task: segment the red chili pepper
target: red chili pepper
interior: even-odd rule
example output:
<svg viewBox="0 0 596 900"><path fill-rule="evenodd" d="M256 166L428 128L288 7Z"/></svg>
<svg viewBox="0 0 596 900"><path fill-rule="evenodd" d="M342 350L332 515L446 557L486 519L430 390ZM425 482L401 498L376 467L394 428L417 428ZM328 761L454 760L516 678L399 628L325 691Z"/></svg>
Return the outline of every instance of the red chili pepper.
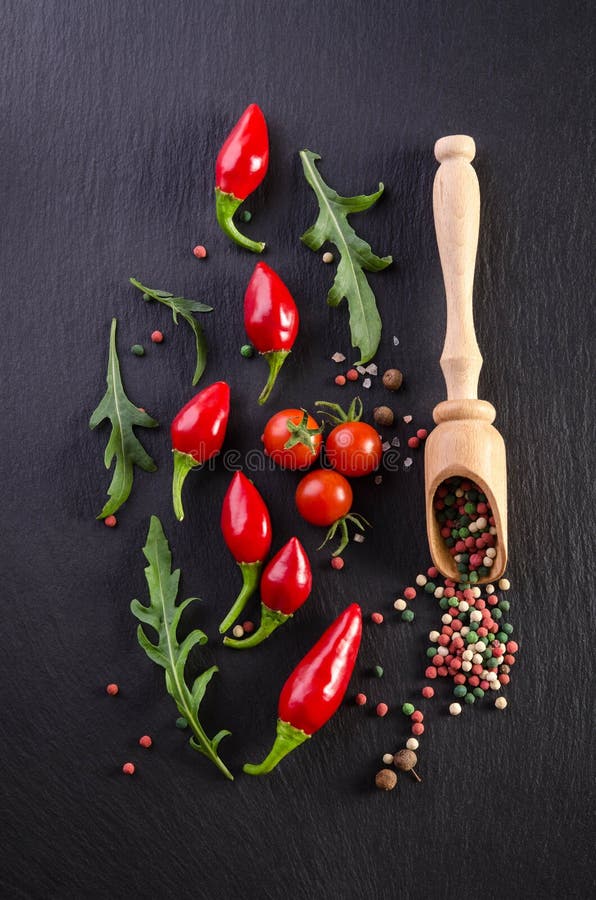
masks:
<svg viewBox="0 0 596 900"><path fill-rule="evenodd" d="M171 439L174 463L173 484L173 503L176 516L180 522L184 517L181 495L183 483L190 470L203 464L219 452L224 440L229 416L230 396L230 388L226 382L220 381L200 391L178 412L171 425Z"/></svg>
<svg viewBox="0 0 596 900"><path fill-rule="evenodd" d="M263 262L259 262L255 267L245 293L244 302L244 323L247 336L258 351L267 360L270 370L268 381L259 398L259 404L266 403L279 372L295 341L299 325L299 314L294 300L287 287L277 273Z"/></svg>
<svg viewBox="0 0 596 900"><path fill-rule="evenodd" d="M218 155L216 163L216 212L218 222L224 233L241 246L258 253L264 249L264 243L254 241L239 232L233 221L234 214L243 201L260 185L267 171L269 159L269 144L266 120L258 105L252 103L246 109L228 136Z"/></svg>
<svg viewBox="0 0 596 900"><path fill-rule="evenodd" d="M223 643L236 649L246 649L258 645L297 611L307 599L312 589L312 573L308 557L298 538L292 537L268 564L263 573L260 584L261 604L261 622L259 628L246 639L238 640L226 637Z"/></svg>
<svg viewBox="0 0 596 900"><path fill-rule="evenodd" d="M280 696L278 708L277 736L271 751L260 765L245 764L243 769L247 774L256 775L268 773L290 752L306 740L329 720L339 707L346 692L360 646L362 626L361 610L357 604L352 604L337 618L298 665L285 683Z"/></svg>
<svg viewBox="0 0 596 900"><path fill-rule="evenodd" d="M259 577L263 562L269 552L271 541L271 525L268 509L259 492L248 478L241 472L237 472L234 476L224 499L221 514L221 529L226 543L242 572L243 586L235 602L219 627L220 633L225 632L241 614L248 600L257 589Z"/></svg>

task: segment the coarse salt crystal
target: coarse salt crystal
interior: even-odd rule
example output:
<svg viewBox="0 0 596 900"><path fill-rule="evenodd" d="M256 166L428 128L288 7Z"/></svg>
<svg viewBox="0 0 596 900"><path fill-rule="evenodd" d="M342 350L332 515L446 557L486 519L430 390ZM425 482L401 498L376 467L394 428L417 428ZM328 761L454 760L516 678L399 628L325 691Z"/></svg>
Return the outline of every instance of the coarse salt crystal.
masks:
<svg viewBox="0 0 596 900"><path fill-rule="evenodd" d="M399 345L399 341L398 337L394 335L393 338L393 344L394 346L398 346Z"/></svg>
<svg viewBox="0 0 596 900"><path fill-rule="evenodd" d="M365 541L365 536L359 533L355 533L353 537L353 541L359 543L361 543Z"/></svg>
<svg viewBox="0 0 596 900"><path fill-rule="evenodd" d="M363 366L359 365L357 367L356 365L356 370L362 375L366 374L366 370Z"/></svg>
<svg viewBox="0 0 596 900"><path fill-rule="evenodd" d="M413 461L412 458L408 457L404 460L403 466L404 464L404 468L408 468L412 465Z"/></svg>
<svg viewBox="0 0 596 900"><path fill-rule="evenodd" d="M378 375L378 369L376 364L372 363L367 366L365 370L367 374L374 376Z"/></svg>
<svg viewBox="0 0 596 900"><path fill-rule="evenodd" d="M394 437L393 437L391 441L391 445L394 447L400 447L400 439L396 436Z"/></svg>
<svg viewBox="0 0 596 900"><path fill-rule="evenodd" d="M381 484L383 480L383 476L381 475L377 475L374 479L374 482L376 485L380 485Z"/></svg>
<svg viewBox="0 0 596 900"><path fill-rule="evenodd" d="M391 445L388 441L384 441L382 445L382 450L385 452L390 449Z"/></svg>
<svg viewBox="0 0 596 900"><path fill-rule="evenodd" d="M363 381L361 386L365 389L369 389L370 388L372 383L370 377L366 377Z"/></svg>
<svg viewBox="0 0 596 900"><path fill-rule="evenodd" d="M344 362L346 358L345 355L339 352L337 352L332 355L331 359L336 363Z"/></svg>
<svg viewBox="0 0 596 900"><path fill-rule="evenodd" d="M411 415L407 415L403 417L403 419L404 423L408 424L412 422L413 417Z"/></svg>

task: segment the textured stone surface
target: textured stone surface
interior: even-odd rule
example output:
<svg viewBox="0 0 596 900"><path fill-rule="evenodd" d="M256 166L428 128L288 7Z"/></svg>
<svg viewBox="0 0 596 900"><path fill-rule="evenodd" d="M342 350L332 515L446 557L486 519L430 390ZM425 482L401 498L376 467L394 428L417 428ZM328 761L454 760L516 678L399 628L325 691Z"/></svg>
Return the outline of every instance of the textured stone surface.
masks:
<svg viewBox="0 0 596 900"><path fill-rule="evenodd" d="M592 670L589 573L594 548L588 498L594 464L588 411L593 287L590 151L593 91L588 78L593 31L588 2L348 2L120 3L3 1L0 65L3 343L2 734L3 896L18 898L277 898L578 897L592 892L589 786L593 781L589 678ZM191 394L192 340L164 309L145 305L126 282L129 276L212 303L216 310L205 322L211 357L202 385L227 377L234 393L228 444L244 453L258 445L263 423L277 407L351 398L354 388L333 385L335 350L351 360L346 309L328 310L324 301L333 271L297 240L317 212L296 152L304 146L321 153L324 177L342 193L369 192L383 179L388 190L376 209L353 221L379 254L394 253L395 266L371 279L386 328L376 363L404 370L404 388L390 396L374 378L365 410L391 400L402 445L416 427L430 427L432 407L444 394L438 362L444 333L444 300L431 211L434 140L452 131L471 133L477 141L482 208L475 311L479 343L485 357L480 396L494 402L509 454L511 615L521 647L504 713L468 708L458 721L446 715L447 695L426 704L428 726L418 753L422 785L404 777L389 796L372 786L383 753L402 747L408 735L404 718L395 711L382 720L352 705L268 778L227 782L186 744L162 682L136 643L129 599L146 595L141 551L150 513L159 513L184 576L183 591L205 598L193 621L214 638L203 658L221 665L202 710L209 729L231 728L220 750L233 769L262 757L274 735L277 695L286 675L335 614L350 600L386 613L385 625L366 628L354 687L393 709L419 694L427 632L439 622L438 608L421 596L413 625L398 622L390 603L427 563L421 452L410 468L355 486L355 508L376 526L362 545L351 545L341 574L331 570L318 533L293 512L294 475L254 473L271 507L276 549L295 532L312 554L316 583L309 604L262 648L240 655L217 647L217 624L238 588L239 574L218 533L219 508L230 476L221 468L188 476L184 525L176 524L169 506L168 422ZM302 329L267 410L254 403L266 376L263 360L243 360L242 294L256 260L225 241L213 220L213 158L230 126L249 101L259 101L271 127L270 177L247 206L254 214L246 232L269 243L268 261L286 280L301 307ZM102 394L110 316L118 316L123 376L130 396L163 423L142 439L161 467L156 474L137 473L133 493L112 531L95 522L109 479L101 462L106 433L89 432L86 420ZM123 778L119 767L130 758L138 766L134 778ZM148 348L144 359L126 352L137 341ZM149 753L136 745L145 732L155 740ZM205 262L192 257L197 242L209 249ZM378 662L386 672L380 681L365 674ZM148 340L155 327L166 334L161 347ZM104 694L110 680L121 685L117 699Z"/></svg>

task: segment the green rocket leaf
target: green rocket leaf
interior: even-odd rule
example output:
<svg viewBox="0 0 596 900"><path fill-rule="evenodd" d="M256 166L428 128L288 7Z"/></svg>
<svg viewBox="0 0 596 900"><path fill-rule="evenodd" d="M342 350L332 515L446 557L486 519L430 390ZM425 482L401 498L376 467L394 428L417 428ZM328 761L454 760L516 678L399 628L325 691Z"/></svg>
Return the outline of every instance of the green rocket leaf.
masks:
<svg viewBox="0 0 596 900"><path fill-rule="evenodd" d="M215 665L196 676L190 688L184 675L189 654L192 649L207 642L207 637L200 629L195 629L180 643L176 635L183 611L198 598L191 597L176 606L180 575L180 569L172 570L172 558L170 548L160 521L156 516L152 516L146 543L143 552L149 564L144 570L151 600L148 607L135 600L131 602L131 612L142 623L137 630L138 641L150 659L165 670L166 689L173 699L180 713L187 721L193 733L190 742L191 746L212 761L226 777L233 781L233 776L218 755L218 744L230 732L223 730L210 739L199 722L198 714L207 686L218 669ZM153 628L157 636L157 644L150 640L143 627L143 623Z"/></svg>
<svg viewBox="0 0 596 900"><path fill-rule="evenodd" d="M214 311L212 307L198 301L187 299L183 297L177 297L166 291L148 288L133 277L128 280L148 298L155 300L167 306L171 309L174 322L178 325L178 316L182 317L193 331L196 351L196 365L193 377L192 384L196 385L200 379L205 369L207 358L207 345L203 329L197 320L191 313L196 312L209 312Z"/></svg>
<svg viewBox="0 0 596 900"><path fill-rule="evenodd" d="M309 150L301 150L300 155L306 179L316 195L319 205L319 214L315 224L301 236L301 240L312 250L319 250L323 243L328 241L334 244L340 255L335 279L326 299L330 306L338 306L344 297L348 300L352 346L359 349L361 357L356 364L363 364L371 360L377 351L380 340L382 326L375 299L364 272L377 272L389 266L393 261L391 256L381 257L374 254L369 244L358 236L348 221L348 214L364 211L372 207L382 194L385 186L381 183L374 194L343 197L325 183L314 164L321 157Z"/></svg>
<svg viewBox="0 0 596 900"><path fill-rule="evenodd" d="M104 455L105 466L108 470L115 458L116 463L111 483L108 489L109 500L97 518L103 519L116 512L129 497L133 483L133 468L135 464L147 472L155 471L157 467L136 436L133 426L146 427L156 427L158 423L129 400L123 388L116 345L116 327L117 321L114 317L111 324L106 393L90 418L89 426L92 430L105 419L109 419L112 425L112 430Z"/></svg>

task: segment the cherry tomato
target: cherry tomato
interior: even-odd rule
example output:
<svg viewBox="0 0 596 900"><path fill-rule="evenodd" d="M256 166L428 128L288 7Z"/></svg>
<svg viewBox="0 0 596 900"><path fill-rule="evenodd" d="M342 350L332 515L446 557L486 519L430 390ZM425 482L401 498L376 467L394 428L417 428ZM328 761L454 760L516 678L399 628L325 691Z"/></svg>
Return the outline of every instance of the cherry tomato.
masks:
<svg viewBox="0 0 596 900"><path fill-rule="evenodd" d="M296 505L301 516L311 524L322 526L328 526L347 515L352 505L353 495L349 482L338 472L331 470L318 469L306 475L298 484L295 497Z"/></svg>
<svg viewBox="0 0 596 900"><path fill-rule="evenodd" d="M303 410L299 409L289 408L280 411L270 418L265 427L262 438L266 454L280 467L292 470L305 469L309 467L319 455L322 441L321 428L316 420Z"/></svg>
<svg viewBox="0 0 596 900"><path fill-rule="evenodd" d="M382 453L382 441L374 428L366 423L358 421L349 421L337 425L328 435L325 446L327 458L335 470L343 475L350 477L359 477L367 475L377 469L381 461Z"/></svg>

